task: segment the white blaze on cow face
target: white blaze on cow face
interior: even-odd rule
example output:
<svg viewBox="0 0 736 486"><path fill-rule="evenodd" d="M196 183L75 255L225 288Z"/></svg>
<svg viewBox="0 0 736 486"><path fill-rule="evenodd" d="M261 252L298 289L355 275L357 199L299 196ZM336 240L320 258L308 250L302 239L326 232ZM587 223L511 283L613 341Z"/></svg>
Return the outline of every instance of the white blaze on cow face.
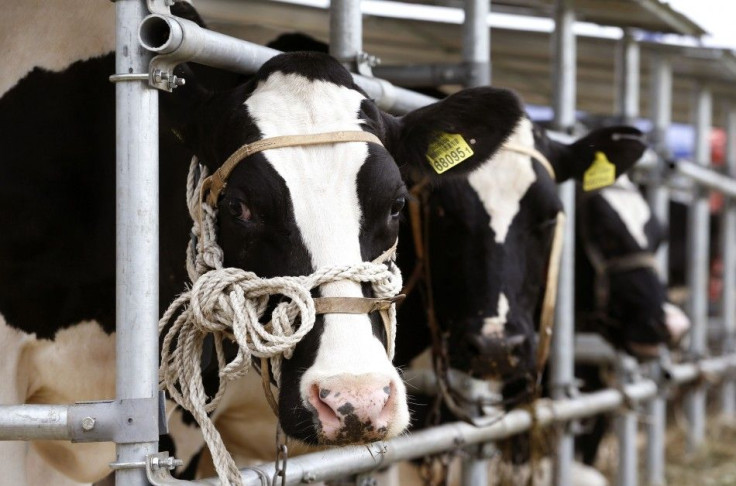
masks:
<svg viewBox="0 0 736 486"><path fill-rule="evenodd" d="M354 264L362 261L359 238L362 213L358 197L357 176L368 156L368 146L364 141L331 145L282 148L264 152L265 157L284 180L291 195L296 223L315 269L326 266ZM386 409L380 415L381 426L391 436L398 434L408 425L409 418L404 386L387 356L385 346L373 335L371 323L367 315L328 314L324 316L324 327L314 364L302 376L300 387L303 402L322 412L313 402L318 401L321 407L329 398L321 393L328 388L322 383L331 382L332 391L341 386L336 377L344 377L345 387L352 388L356 377L365 377L377 391L363 394L370 402L386 400ZM260 84L246 102L249 113L265 138L284 135L318 133L341 130L362 130L358 115L364 96L358 92L326 81L310 80L297 74L286 74L275 72ZM323 296L363 297L361 285L350 282L327 283L319 288ZM356 409L363 404L352 402Z"/></svg>
<svg viewBox="0 0 736 486"><path fill-rule="evenodd" d="M484 336L489 337L502 337L504 333L509 309L509 303L504 293L500 293L497 308L497 316L485 318L481 331Z"/></svg>
<svg viewBox="0 0 736 486"><path fill-rule="evenodd" d="M520 201L536 180L536 175L529 155L508 151L502 149L492 159L470 174L468 178L469 183L478 195L490 218L490 225L494 232L496 242L502 244L505 240L510 226L520 207ZM534 148L534 141L531 122L526 118L522 118L508 141Z"/></svg>
<svg viewBox="0 0 736 486"><path fill-rule="evenodd" d="M641 249L648 249L649 245L648 237L645 232L645 226L651 218L651 209L647 203L638 191L636 187L626 175L622 175L613 186L601 190L601 195L622 220L627 230Z"/></svg>

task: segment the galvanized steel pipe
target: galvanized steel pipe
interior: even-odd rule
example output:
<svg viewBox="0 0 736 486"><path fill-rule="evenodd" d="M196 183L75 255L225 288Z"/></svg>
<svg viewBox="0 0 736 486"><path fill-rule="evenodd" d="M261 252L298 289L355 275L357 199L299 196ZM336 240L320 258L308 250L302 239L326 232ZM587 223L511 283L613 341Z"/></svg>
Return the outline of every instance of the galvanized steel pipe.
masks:
<svg viewBox="0 0 736 486"><path fill-rule="evenodd" d="M24 405L0 405L0 440L71 440L72 436L68 421L68 405L39 405L28 404Z"/></svg>
<svg viewBox="0 0 736 486"><path fill-rule="evenodd" d="M633 123L639 114L639 68L640 50L639 45L630 32L627 30L617 46L616 68L617 114L621 116L625 123Z"/></svg>
<svg viewBox="0 0 736 486"><path fill-rule="evenodd" d="M147 416L157 417L159 339L158 338L159 298L159 216L158 151L159 147L158 92L141 81L116 82L116 346L116 394L118 399L151 399L143 412ZM139 45L138 28L148 11L145 0L117 0L116 5L117 18L116 73L148 73L150 54ZM147 442L117 444L117 462L144 462L147 455L158 452L158 440ZM128 486L148 485L144 470L138 469L116 470L116 484ZM149 428L149 424L131 422L130 427Z"/></svg>
<svg viewBox="0 0 736 486"><path fill-rule="evenodd" d="M654 55L651 71L651 119L653 125L650 140L657 155L656 166L649 172L649 184L647 190L648 201L654 215L664 228L669 228L669 189L665 183L666 160L670 157L666 142L666 133L671 123L672 101L672 66L670 60L663 55ZM666 398L660 395L646 405L647 413L650 419L646 425L647 436L646 457L646 481L649 486L663 486L665 482L665 452L664 448L666 428ZM669 247L669 238L665 238L657 252L660 277L665 285L668 281ZM663 370L655 369L656 374L661 374Z"/></svg>
<svg viewBox="0 0 736 486"><path fill-rule="evenodd" d="M470 87L491 85L490 40L490 29L488 23L488 18L491 0L464 0L464 13L462 53L464 63L467 70L467 76L464 85Z"/></svg>
<svg viewBox="0 0 736 486"><path fill-rule="evenodd" d="M155 53L169 55L172 63L193 62L245 74L255 73L264 62L281 52L276 50L207 30L188 20L170 16L154 14L147 17L140 25L140 38L143 46ZM378 105L382 109L397 114L403 114L437 101L435 98L394 86L385 80L353 74L354 80Z"/></svg>
<svg viewBox="0 0 736 486"><path fill-rule="evenodd" d="M550 356L550 383L552 398L557 399L568 398L568 394L574 385L574 318L575 212L575 181L568 181L560 186L559 193L567 217L564 230L564 243L561 258L557 304L555 314L555 326ZM575 123L576 84L576 42L573 26L575 21L574 4L573 0L557 0L555 9L554 56L554 123L557 130L571 134ZM574 456L574 439L568 427L563 426L560 431L555 449L554 466L554 485L559 486L566 486L573 483L571 469Z"/></svg>
<svg viewBox="0 0 736 486"><path fill-rule="evenodd" d="M707 347L708 299L709 251L709 223L710 211L707 191L701 187L695 187L694 198L688 213L688 248L687 283L690 290L689 309L692 326L690 337L690 353L696 357L706 356ZM711 129L712 107L712 95L708 88L701 85L696 88L695 123L695 161L705 167L710 163L710 145L709 140ZM705 437L706 393L701 385L692 389L686 397L685 407L689 422L688 437L688 447L690 451L696 450L702 443Z"/></svg>
<svg viewBox="0 0 736 486"><path fill-rule="evenodd" d="M513 410L491 426L477 427L463 423L452 423L420 431L388 441L375 443L365 446L350 446L289 458L285 484L290 485L327 481L351 474L368 472L391 463L420 457L474 444L496 441L528 430L534 420L527 410ZM611 389L571 399L554 402L542 400L535 405L535 413L538 424L544 426L577 418L587 417L612 410L623 405L628 401L637 402L650 399L658 390L652 381L644 380L623 388L626 396L620 391ZM245 486L261 486L259 475L251 469L242 469ZM256 467L272 478L275 469L275 463L270 463ZM190 484L219 485L216 477L192 482Z"/></svg>
<svg viewBox="0 0 736 486"><path fill-rule="evenodd" d="M695 182L702 188L714 190L721 192L726 196L732 198L736 197L736 179L734 179L708 168L703 164L684 161L678 161L672 164L672 168L678 173L684 175Z"/></svg>
<svg viewBox="0 0 736 486"><path fill-rule="evenodd" d="M331 0L329 11L330 27L329 31L330 35L329 50L330 54L337 59L345 64L349 69L354 70L355 64L357 57L362 51L362 16L360 4L360 0Z"/></svg>
<svg viewBox="0 0 736 486"><path fill-rule="evenodd" d="M373 74L378 77L382 78L402 86L413 86L418 87L437 86L445 84L465 84L468 78L468 67L463 64L456 64L448 63L443 64L403 65L380 65L373 68Z"/></svg>
<svg viewBox="0 0 736 486"><path fill-rule="evenodd" d="M724 351L733 352L736 348L736 198L729 198L726 202L722 222L723 233L722 237L723 259L723 293L722 297L723 307L723 328L725 336ZM736 101L731 101L727 106L725 123L726 139L726 163L728 174L731 178L736 178ZM721 410L724 415L734 417L736 413L736 381L731 377L727 377L721 390Z"/></svg>

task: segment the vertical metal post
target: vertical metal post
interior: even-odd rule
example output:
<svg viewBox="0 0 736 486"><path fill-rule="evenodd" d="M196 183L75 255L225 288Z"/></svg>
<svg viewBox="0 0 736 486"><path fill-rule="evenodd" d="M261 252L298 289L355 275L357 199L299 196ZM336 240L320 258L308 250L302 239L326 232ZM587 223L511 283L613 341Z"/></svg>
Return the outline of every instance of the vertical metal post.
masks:
<svg viewBox="0 0 736 486"><path fill-rule="evenodd" d="M555 328L550 360L551 373L550 378L553 399L566 399L573 392L574 372L574 308L575 222L575 181L568 181L560 186L559 192L567 217L564 233L564 244L562 252L559 278L558 297L555 315ZM554 55L554 105L555 117L554 122L557 129L568 133L572 132L575 122L576 84L576 43L573 28L575 17L573 0L557 0L555 12ZM563 425L556 446L556 455L554 459L554 485L563 486L572 484L572 464L574 457L574 438L568 427Z"/></svg>
<svg viewBox="0 0 736 486"><path fill-rule="evenodd" d="M491 79L490 50L490 29L488 23L488 17L490 10L490 0L465 0L465 17L463 27L463 39L462 52L464 64L468 70L467 80L465 84L469 87L490 85Z"/></svg>
<svg viewBox="0 0 736 486"><path fill-rule="evenodd" d="M617 113L625 123L633 123L639 114L639 45L628 30L626 31L617 48L616 67ZM615 419L616 425L615 429L619 447L619 458L617 480L618 486L637 486L637 458L636 449L637 417L635 413L629 410L620 410ZM629 380L627 372L619 371L618 376L621 385L627 384Z"/></svg>
<svg viewBox="0 0 736 486"><path fill-rule="evenodd" d="M116 319L117 325L116 388L118 400L157 397L158 369L158 278L159 274L158 151L158 92L141 81L117 82L116 89L116 117L117 137L116 168L117 274ZM144 73L148 71L149 56L138 43L138 24L148 12L145 0L118 0L116 4L117 20L116 73ZM146 455L157 453L158 442L117 444L117 462L139 462L145 460ZM123 486L148 485L143 469L122 469L116 471L116 484ZM155 400L150 400L150 409L144 412L157 417L158 411Z"/></svg>
<svg viewBox="0 0 736 486"><path fill-rule="evenodd" d="M330 43L329 50L331 55L339 60L354 71L357 57L362 51L362 16L360 4L360 0L331 0L330 7Z"/></svg>
<svg viewBox="0 0 736 486"><path fill-rule="evenodd" d="M709 206L708 191L698 187L693 191L694 199L688 211L688 266L689 310L692 324L690 352L693 359L699 359L707 353L708 299L709 249ZM712 108L712 94L706 86L700 85L696 89L695 124L695 163L706 166L710 164L710 147L709 138L711 130ZM686 410L689 421L688 440L688 450L693 451L699 447L705 436L705 423L706 395L703 387L699 386L692 389L686 397Z"/></svg>
<svg viewBox="0 0 736 486"><path fill-rule="evenodd" d="M728 198L723 215L723 233L722 237L723 259L723 321L725 336L723 353L735 352L736 326L736 200ZM725 113L726 149L726 163L729 176L736 178L736 101L731 100L728 105ZM724 379L724 383L721 390L721 399L722 415L733 419L736 414L736 382L727 374Z"/></svg>
<svg viewBox="0 0 736 486"><path fill-rule="evenodd" d="M637 424L636 415L630 411L618 412L615 418L615 429L619 447L618 469L617 473L616 482L617 486L637 486ZM636 368L636 361L631 357L620 353L616 361L616 372L618 381L621 387L631 383L631 368Z"/></svg>
<svg viewBox="0 0 736 486"><path fill-rule="evenodd" d="M490 85L490 28L488 24L488 17L490 9L490 0L465 0L465 16L463 26L463 35L462 52L464 64L467 70L465 85L469 87ZM488 461L483 459L479 458L482 447L475 446L468 449L468 455L463 458L461 472L462 486L472 486L489 483L488 472Z"/></svg>
<svg viewBox="0 0 736 486"><path fill-rule="evenodd" d="M662 55L658 55L653 58L651 89L652 111L651 116L653 127L649 138L657 154L657 166L650 174L648 191L648 199L654 215L664 227L668 227L669 219L669 191L664 181L664 174L666 162L669 157L666 142L666 132L671 122L672 100L672 68L670 60ZM666 398L660 394L655 398L646 404L646 412L649 419L647 424L646 467L646 481L649 486L663 486L665 482L665 441L666 419ZM666 239L661 245L657 253L661 277L664 283L668 283L668 244ZM659 373L658 365L653 365L655 372Z"/></svg>
<svg viewBox="0 0 736 486"><path fill-rule="evenodd" d="M617 95L616 100L617 104L616 111L625 123L633 123L639 114L639 104L640 48L638 43L629 31L625 31L624 35L618 43L616 61L616 85Z"/></svg>

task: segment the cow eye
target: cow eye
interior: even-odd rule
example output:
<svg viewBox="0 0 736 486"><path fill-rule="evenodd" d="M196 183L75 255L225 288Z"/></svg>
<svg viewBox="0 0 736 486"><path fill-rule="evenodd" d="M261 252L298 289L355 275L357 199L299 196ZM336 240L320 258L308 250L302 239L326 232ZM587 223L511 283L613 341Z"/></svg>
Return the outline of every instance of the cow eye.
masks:
<svg viewBox="0 0 736 486"><path fill-rule="evenodd" d="M227 199L227 206L228 210L232 216L242 221L250 221L252 218L252 214L250 208L243 202L239 200L235 199Z"/></svg>
<svg viewBox="0 0 736 486"><path fill-rule="evenodd" d="M398 218L401 211L405 205L405 197L402 196L395 199L392 205L390 210L391 214L390 213L392 219Z"/></svg>

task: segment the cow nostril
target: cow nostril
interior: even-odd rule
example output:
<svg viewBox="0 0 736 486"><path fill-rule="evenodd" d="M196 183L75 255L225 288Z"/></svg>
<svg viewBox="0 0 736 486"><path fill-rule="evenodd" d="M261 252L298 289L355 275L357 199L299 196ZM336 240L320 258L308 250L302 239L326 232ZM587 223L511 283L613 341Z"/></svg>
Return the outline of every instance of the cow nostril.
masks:
<svg viewBox="0 0 736 486"><path fill-rule="evenodd" d="M311 386L309 401L316 410L318 415L323 423L327 422L331 425L339 425L340 421L336 410L325 401L329 396L332 393L331 390L325 388L321 389L317 384Z"/></svg>

